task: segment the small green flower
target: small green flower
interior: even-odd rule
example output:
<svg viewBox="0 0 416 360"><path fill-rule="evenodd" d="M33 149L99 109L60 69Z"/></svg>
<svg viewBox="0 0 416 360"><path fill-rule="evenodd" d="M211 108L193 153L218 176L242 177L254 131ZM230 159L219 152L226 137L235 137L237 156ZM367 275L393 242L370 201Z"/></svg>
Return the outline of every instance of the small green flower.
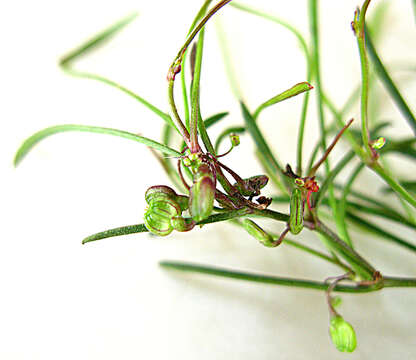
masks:
<svg viewBox="0 0 416 360"><path fill-rule="evenodd" d="M332 341L338 350L342 352L353 352L356 347L356 337L355 332L352 326L347 322L339 315L335 315L331 320L329 330Z"/></svg>

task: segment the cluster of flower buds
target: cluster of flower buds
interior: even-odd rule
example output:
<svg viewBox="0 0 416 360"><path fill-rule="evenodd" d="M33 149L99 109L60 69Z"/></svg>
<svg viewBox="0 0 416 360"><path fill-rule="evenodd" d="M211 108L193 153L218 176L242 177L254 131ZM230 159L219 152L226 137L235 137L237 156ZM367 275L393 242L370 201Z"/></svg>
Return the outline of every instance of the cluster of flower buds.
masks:
<svg viewBox="0 0 416 360"><path fill-rule="evenodd" d="M174 230L182 232L191 230L195 226L195 222L191 219L186 219L182 217L182 212L188 209L189 198L186 196L176 194L176 192L168 186L159 185L150 187L146 192L145 197L148 207L146 210L144 217L144 222L147 229L155 235L164 236L169 235Z"/></svg>

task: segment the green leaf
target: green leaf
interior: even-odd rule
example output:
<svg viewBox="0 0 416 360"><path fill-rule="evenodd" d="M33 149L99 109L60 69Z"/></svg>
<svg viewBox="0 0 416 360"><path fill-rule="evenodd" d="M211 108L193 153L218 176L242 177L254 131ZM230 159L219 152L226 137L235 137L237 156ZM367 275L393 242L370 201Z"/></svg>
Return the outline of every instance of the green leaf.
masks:
<svg viewBox="0 0 416 360"><path fill-rule="evenodd" d="M295 85L289 89L273 97L259 106L254 113L253 116L254 119L257 119L260 112L266 108L270 106L290 98L300 94L313 88L308 82L302 82Z"/></svg>
<svg viewBox="0 0 416 360"><path fill-rule="evenodd" d="M414 252L416 252L416 245L412 244L405 240L381 228L380 227L365 220L361 217L355 215L348 211L347 212L347 218L353 222L378 236L387 240L393 242Z"/></svg>
<svg viewBox="0 0 416 360"><path fill-rule="evenodd" d="M68 125L60 125L47 128L40 131L27 138L18 150L15 156L14 163L16 167L23 158L33 147L35 145L42 140L47 137L61 132L74 131L88 132L99 133L117 136L136 141L160 151L171 156L182 157L181 153L167 146L150 139L131 133L124 131L109 128L81 125L66 124Z"/></svg>
<svg viewBox="0 0 416 360"><path fill-rule="evenodd" d="M68 64L75 59L93 50L97 47L101 45L122 29L136 18L138 14L136 13L132 13L109 27L100 32L84 43L61 58L60 62L60 66L64 66Z"/></svg>
<svg viewBox="0 0 416 360"><path fill-rule="evenodd" d="M415 134L416 134L416 119L409 107L405 101L397 87L394 83L389 74L385 68L372 42L371 37L368 32L368 29L366 29L365 34L366 46L370 57L372 61L376 71L381 81L386 88L390 95L393 100L401 113L405 118Z"/></svg>
<svg viewBox="0 0 416 360"><path fill-rule="evenodd" d="M240 102L241 107L243 116L245 121L247 130L251 135L258 149L262 154L267 162L275 172L282 173L281 167L272 153L270 148L266 142L263 136L258 127L254 118L250 113L246 106L243 102Z"/></svg>
<svg viewBox="0 0 416 360"><path fill-rule="evenodd" d="M233 279L273 285L279 285L284 286L306 288L320 290L327 290L329 284L324 282L319 282L311 280L296 279L249 273L240 271L230 270L222 268L175 261L162 261L158 264L164 268L187 272L191 272L216 276ZM373 285L343 285L337 284L332 291L341 292L352 292L357 293L374 291L380 289ZM415 286L416 282L416 279L404 279L401 281L394 281L392 277L391 280L395 283L390 286Z"/></svg>
<svg viewBox="0 0 416 360"><path fill-rule="evenodd" d="M148 232L144 224L139 224L135 225L130 225L107 230L102 232L97 233L89 236L82 241L83 244L90 242L112 237L131 234L137 233ZM237 210L226 211L216 214L211 215L205 219L197 223L197 225L202 225L219 222L225 221L236 218L246 216L248 213L247 209L241 209ZM190 218L185 218L186 220Z"/></svg>
<svg viewBox="0 0 416 360"><path fill-rule="evenodd" d="M144 232L148 232L148 231L144 224L138 224L136 225L132 225L120 227L108 230L94 234L83 239L82 244L107 238L125 235Z"/></svg>
<svg viewBox="0 0 416 360"><path fill-rule="evenodd" d="M222 112L217 114L216 114L209 117L204 120L205 128L208 128L212 126L221 120L228 115L229 115L229 112Z"/></svg>

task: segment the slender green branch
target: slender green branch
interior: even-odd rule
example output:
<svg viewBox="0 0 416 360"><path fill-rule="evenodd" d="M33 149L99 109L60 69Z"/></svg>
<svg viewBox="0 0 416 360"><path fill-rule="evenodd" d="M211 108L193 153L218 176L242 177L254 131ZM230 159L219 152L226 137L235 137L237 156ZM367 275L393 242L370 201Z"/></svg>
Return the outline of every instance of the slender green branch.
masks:
<svg viewBox="0 0 416 360"><path fill-rule="evenodd" d="M325 120L323 108L323 95L320 70L320 63L319 34L318 27L319 23L318 10L318 0L309 0L309 7L310 29L312 40L312 55L313 71L316 83L316 94L320 129L322 146L323 151L325 152L327 148L326 142L327 132L326 134ZM328 191L329 189L329 199L332 210L336 217L337 205L332 184L329 184ZM327 177L329 176L330 170L329 160L325 158L324 164Z"/></svg>
<svg viewBox="0 0 416 360"><path fill-rule="evenodd" d="M353 22L353 26L357 40L360 58L361 70L361 122L362 140L368 156L369 158L373 158L373 152L370 143L370 136L368 128L368 113L367 115L368 104L369 71L367 53L366 55L365 32L365 17L369 4L371 0L365 0L360 10L356 11L355 17Z"/></svg>
<svg viewBox="0 0 416 360"><path fill-rule="evenodd" d="M315 230L319 233L323 235L328 241L333 251L340 255L353 269L359 276L366 280L372 280L375 273L376 273L376 269L371 265L359 254L355 250L350 247L326 226L322 222L318 222L316 225Z"/></svg>
<svg viewBox="0 0 416 360"><path fill-rule="evenodd" d="M216 276L246 281L276 285L322 290L326 291L330 285L329 283L310 280L304 280L249 273L216 267L207 266L175 261L162 261L158 264L165 268L187 272L191 272ZM416 278L384 277L383 282L375 284L365 284L356 283L356 285L346 285L338 284L332 289L336 292L361 293L365 293L379 290L384 287L416 287Z"/></svg>

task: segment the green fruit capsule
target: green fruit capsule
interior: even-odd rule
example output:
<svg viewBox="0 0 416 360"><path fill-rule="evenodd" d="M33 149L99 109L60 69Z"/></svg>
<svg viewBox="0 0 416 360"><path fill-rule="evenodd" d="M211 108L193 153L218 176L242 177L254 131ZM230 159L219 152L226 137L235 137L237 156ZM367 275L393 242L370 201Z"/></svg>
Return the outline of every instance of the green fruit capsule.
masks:
<svg viewBox="0 0 416 360"><path fill-rule="evenodd" d="M296 234L300 233L303 228L303 218L304 216L302 194L301 190L297 188L294 188L291 195L290 203L290 207L289 228L291 233Z"/></svg>
<svg viewBox="0 0 416 360"><path fill-rule="evenodd" d="M243 226L247 232L255 238L265 246L268 247L275 247L276 243L271 235L266 232L258 225L253 221L249 219L244 219L242 223L243 223Z"/></svg>
<svg viewBox="0 0 416 360"><path fill-rule="evenodd" d="M342 352L353 352L356 347L356 337L355 332L352 326L347 322L339 315L337 315L331 318L329 330L332 341L337 349Z"/></svg>
<svg viewBox="0 0 416 360"><path fill-rule="evenodd" d="M202 164L198 169L198 170L194 177L194 182L190 190L189 205L189 210L192 217L196 222L198 222L208 217L212 213L213 209L214 202L215 196L215 179L210 168L207 164Z"/></svg>
<svg viewBox="0 0 416 360"><path fill-rule="evenodd" d="M167 199L171 199L179 204L182 211L185 211L188 207L189 198L183 195L179 195L171 188L167 186L163 185L158 185L149 187L145 194L145 199L148 204L152 203L153 201Z"/></svg>
<svg viewBox="0 0 416 360"><path fill-rule="evenodd" d="M160 236L164 236L168 235L173 231L174 227L172 226L171 219L174 217L181 215L181 210L179 204L174 201L170 199L156 199L150 203L144 215L144 223L147 229L154 234Z"/></svg>
<svg viewBox="0 0 416 360"><path fill-rule="evenodd" d="M171 218L171 224L172 226L176 231L183 232L189 231L193 229L195 225L196 224L194 220L190 218L186 218L186 219L180 216L176 216Z"/></svg>

